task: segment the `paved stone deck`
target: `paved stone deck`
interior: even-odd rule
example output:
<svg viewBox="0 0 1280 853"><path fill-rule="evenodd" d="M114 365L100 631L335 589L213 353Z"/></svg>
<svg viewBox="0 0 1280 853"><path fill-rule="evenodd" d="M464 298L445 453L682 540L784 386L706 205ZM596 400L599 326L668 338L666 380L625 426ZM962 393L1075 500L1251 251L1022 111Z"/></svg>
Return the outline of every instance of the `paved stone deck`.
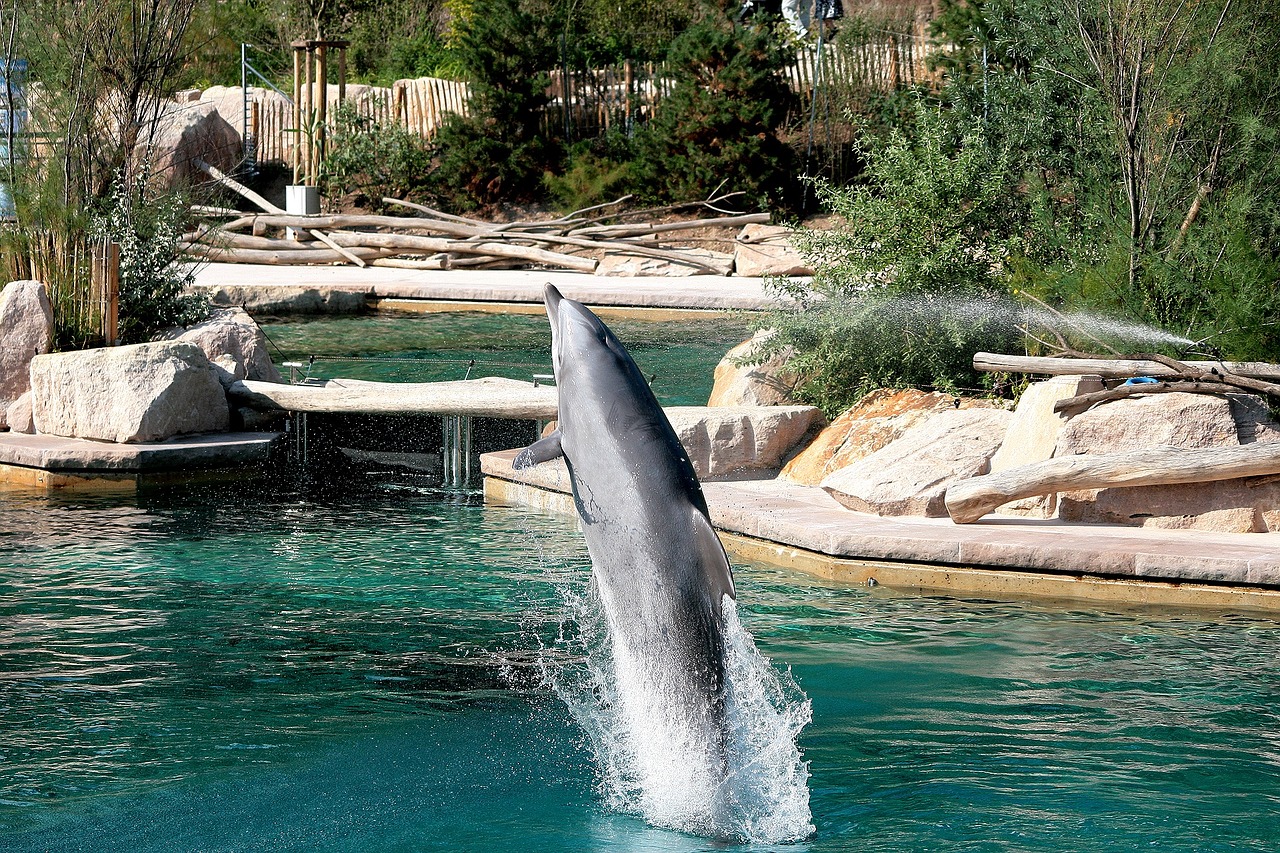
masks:
<svg viewBox="0 0 1280 853"><path fill-rule="evenodd" d="M459 270L435 271L353 266L287 266L211 263L198 267L194 285L203 289L258 287L267 288L300 287L360 292L373 299L525 304L541 304L544 284L553 282L565 296L593 306L711 310L764 310L777 305L778 299L767 292L762 278L715 276L614 278L574 272L515 270L493 271Z"/></svg>
<svg viewBox="0 0 1280 853"><path fill-rule="evenodd" d="M136 486L140 476L243 468L266 463L270 458L273 443L283 434L274 432L229 433L178 437L161 442L121 444L43 435L14 434L0 432L0 484L41 489L79 488L92 490L97 487Z"/></svg>
<svg viewBox="0 0 1280 853"><path fill-rule="evenodd" d="M775 480L703 483L715 526L728 537L731 551L796 566L827 577L858 583L873 579L890 586L961 589L978 592L1222 607L1242 606L1280 611L1280 536L1273 534L1232 534L1159 530L994 516L972 525L956 525L948 519L879 517L845 509L821 489ZM564 463L546 464L518 473L510 465L516 450L483 455L486 497L494 502L522 504L559 512L573 512Z"/></svg>

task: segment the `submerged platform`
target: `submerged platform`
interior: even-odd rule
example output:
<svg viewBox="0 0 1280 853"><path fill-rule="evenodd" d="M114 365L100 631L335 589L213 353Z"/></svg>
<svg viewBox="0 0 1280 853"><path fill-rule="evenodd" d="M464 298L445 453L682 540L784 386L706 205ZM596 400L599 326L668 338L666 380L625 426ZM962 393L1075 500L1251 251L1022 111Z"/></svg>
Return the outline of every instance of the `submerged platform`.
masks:
<svg viewBox="0 0 1280 853"><path fill-rule="evenodd" d="M125 444L41 435L0 433L0 486L52 491L71 489L86 491L136 489L140 482L239 473L269 463L282 432L247 432L177 437L159 442Z"/></svg>
<svg viewBox="0 0 1280 853"><path fill-rule="evenodd" d="M931 589L1003 596L1024 596L1113 603L1280 611L1280 537L1273 534L1231 534L1160 530L994 516L976 524L958 525L945 518L885 518L846 509L819 488L772 480L703 483L713 521L729 551L739 557L785 565L836 581L920 590ZM548 463L519 473L511 468L515 450L483 455L481 459L486 501L571 514L575 512L563 463Z"/></svg>

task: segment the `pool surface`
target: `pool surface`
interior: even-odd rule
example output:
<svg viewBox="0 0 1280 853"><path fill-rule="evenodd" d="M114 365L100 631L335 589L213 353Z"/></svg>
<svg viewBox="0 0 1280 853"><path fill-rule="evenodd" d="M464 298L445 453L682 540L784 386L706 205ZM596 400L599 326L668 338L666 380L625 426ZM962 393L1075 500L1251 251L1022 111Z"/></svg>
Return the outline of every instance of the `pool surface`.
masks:
<svg viewBox="0 0 1280 853"><path fill-rule="evenodd" d="M566 590L584 589L589 562L572 520L478 504L473 497L432 491L409 480L369 478L332 493L312 494L282 482L150 492L129 500L80 501L0 493L0 851L310 851L527 850L676 851L741 849L649 826L638 816L608 809L587 741L541 673L562 664ZM789 849L821 851L1273 851L1280 848L1280 623L1245 616L1090 610L830 586L765 565L738 565L739 613L762 651L791 674L812 703L813 719L799 739L809 766L814 835Z"/></svg>

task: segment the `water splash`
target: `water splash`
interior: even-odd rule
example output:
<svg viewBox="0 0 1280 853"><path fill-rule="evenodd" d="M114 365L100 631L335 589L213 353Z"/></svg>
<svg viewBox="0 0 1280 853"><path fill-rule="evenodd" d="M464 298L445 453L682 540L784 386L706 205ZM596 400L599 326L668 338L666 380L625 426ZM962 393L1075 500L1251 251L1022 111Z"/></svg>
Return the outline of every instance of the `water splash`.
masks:
<svg viewBox="0 0 1280 853"><path fill-rule="evenodd" d="M597 764L597 790L611 809L640 816L653 825L716 838L751 843L776 843L802 840L814 832L809 801L808 768L795 741L811 717L811 704L788 672L780 672L757 649L732 600L724 601L725 641L725 730L708 731L707 715L653 689L610 633L594 586L584 592L561 589L570 614L556 643L561 653L547 657L562 663L544 668L546 680L564 702L588 738ZM564 646L576 650L572 656L563 654Z"/></svg>
<svg viewBox="0 0 1280 853"><path fill-rule="evenodd" d="M1006 297L987 297L918 296L878 299L873 303L876 314L897 322L910 318L933 322L942 319L958 320L973 324L992 324L1008 332L1027 331L1038 335L1047 332L1060 334L1084 350L1090 348L1091 338L1100 338L1111 343L1149 346L1191 347L1197 343L1191 339L1152 325L1085 311L1056 312L1039 306L1027 305Z"/></svg>

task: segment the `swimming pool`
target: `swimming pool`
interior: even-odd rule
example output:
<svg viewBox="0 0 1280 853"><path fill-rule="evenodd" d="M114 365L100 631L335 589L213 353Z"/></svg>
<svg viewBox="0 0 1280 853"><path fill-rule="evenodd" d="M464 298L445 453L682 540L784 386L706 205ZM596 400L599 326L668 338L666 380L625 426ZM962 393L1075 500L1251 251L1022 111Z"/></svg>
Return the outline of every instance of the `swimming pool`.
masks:
<svg viewBox="0 0 1280 853"><path fill-rule="evenodd" d="M584 585L589 562L571 521L432 490L403 479L370 480L321 495L284 482L153 491L131 499L77 501L0 493L0 850L242 851L581 850L674 851L724 849L713 842L650 827L640 817L608 809L586 740L541 674L562 654L566 591ZM1276 850L1280 838L1280 624L1243 615L1068 609L1050 604L972 600L827 585L767 565L738 565L739 611L761 650L791 674L812 703L813 719L799 739L809 765L814 836L792 849L903 851L1129 851Z"/></svg>

